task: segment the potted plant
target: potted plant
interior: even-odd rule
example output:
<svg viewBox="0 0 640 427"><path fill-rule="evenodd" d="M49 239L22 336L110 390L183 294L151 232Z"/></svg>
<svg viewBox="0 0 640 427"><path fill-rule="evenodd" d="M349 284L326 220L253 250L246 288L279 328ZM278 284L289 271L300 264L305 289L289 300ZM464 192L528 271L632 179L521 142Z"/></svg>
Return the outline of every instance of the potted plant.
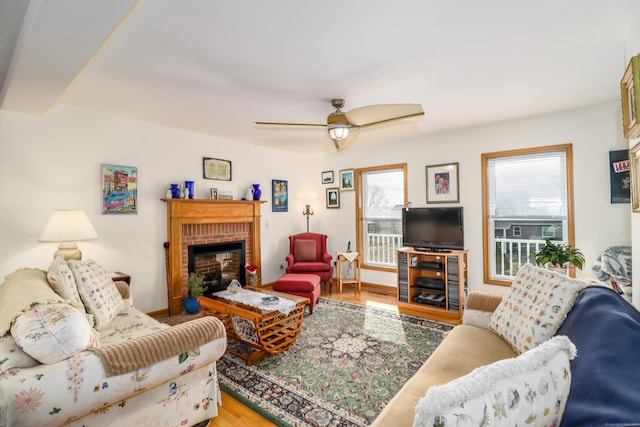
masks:
<svg viewBox="0 0 640 427"><path fill-rule="evenodd" d="M556 244L547 239L545 245L540 248L537 252L533 254L536 264L540 266L544 266L552 270L563 272L565 275L568 266L572 265L580 269L584 266L585 259L581 251L568 245L561 243Z"/></svg>
<svg viewBox="0 0 640 427"><path fill-rule="evenodd" d="M200 308L200 304L196 298L201 295L205 292L206 288L203 284L205 277L203 274L191 272L188 277L187 287L188 293L187 297L184 298L183 302L185 309L186 313L195 313L199 312Z"/></svg>
<svg viewBox="0 0 640 427"><path fill-rule="evenodd" d="M247 264L245 265L246 275L246 284L250 286L256 286L257 284L257 266L251 265L252 264Z"/></svg>

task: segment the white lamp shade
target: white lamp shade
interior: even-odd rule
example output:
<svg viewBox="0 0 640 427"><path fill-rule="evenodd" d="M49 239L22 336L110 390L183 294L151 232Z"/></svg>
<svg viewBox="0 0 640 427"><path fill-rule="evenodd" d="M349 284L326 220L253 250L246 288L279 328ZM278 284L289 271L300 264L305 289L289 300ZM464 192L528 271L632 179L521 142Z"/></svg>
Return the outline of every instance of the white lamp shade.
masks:
<svg viewBox="0 0 640 427"><path fill-rule="evenodd" d="M83 210L54 210L39 238L40 242L63 242L92 240L98 237L97 233Z"/></svg>

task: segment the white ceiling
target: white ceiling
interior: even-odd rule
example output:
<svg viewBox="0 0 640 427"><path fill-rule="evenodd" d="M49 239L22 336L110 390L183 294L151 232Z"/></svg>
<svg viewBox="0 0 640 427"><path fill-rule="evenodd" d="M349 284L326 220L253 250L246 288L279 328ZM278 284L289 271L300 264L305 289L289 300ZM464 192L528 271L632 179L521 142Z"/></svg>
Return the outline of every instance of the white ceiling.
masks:
<svg viewBox="0 0 640 427"><path fill-rule="evenodd" d="M329 152L335 150L324 129L255 125L254 120L326 123L332 97L346 98L345 110L378 103L422 103L426 116L361 129L355 144L362 146L418 137L428 133L614 101L619 98L619 82L626 63L625 41L635 18L640 17L640 0L401 0L393 2L386 0L274 0L268 1L212 0L1 0L0 5L0 107L4 110L43 115L58 103L148 121L298 153Z"/></svg>

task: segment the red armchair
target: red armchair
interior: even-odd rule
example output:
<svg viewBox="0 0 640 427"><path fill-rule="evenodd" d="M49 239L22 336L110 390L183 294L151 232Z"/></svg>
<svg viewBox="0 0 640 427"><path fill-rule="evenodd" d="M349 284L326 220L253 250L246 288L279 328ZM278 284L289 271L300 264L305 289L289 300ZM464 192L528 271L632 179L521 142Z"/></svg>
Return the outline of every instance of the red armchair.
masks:
<svg viewBox="0 0 640 427"><path fill-rule="evenodd" d="M287 264L286 273L311 274L317 274L320 278L321 282L328 282L332 279L333 273L333 267L331 263L332 257L327 251L326 246L327 235L315 233L300 233L298 234L289 236L290 244L290 252L286 257Z"/></svg>

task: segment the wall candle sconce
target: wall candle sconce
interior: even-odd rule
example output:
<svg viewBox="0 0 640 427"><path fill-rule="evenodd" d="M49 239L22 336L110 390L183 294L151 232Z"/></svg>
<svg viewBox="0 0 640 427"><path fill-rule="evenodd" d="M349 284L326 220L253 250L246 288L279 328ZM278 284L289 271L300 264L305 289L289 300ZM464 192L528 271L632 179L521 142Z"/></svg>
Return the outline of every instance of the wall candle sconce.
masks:
<svg viewBox="0 0 640 427"><path fill-rule="evenodd" d="M305 206L305 210L301 213L306 216L307 224L307 234L309 231L309 216L313 215L314 213L309 204L306 204Z"/></svg>

